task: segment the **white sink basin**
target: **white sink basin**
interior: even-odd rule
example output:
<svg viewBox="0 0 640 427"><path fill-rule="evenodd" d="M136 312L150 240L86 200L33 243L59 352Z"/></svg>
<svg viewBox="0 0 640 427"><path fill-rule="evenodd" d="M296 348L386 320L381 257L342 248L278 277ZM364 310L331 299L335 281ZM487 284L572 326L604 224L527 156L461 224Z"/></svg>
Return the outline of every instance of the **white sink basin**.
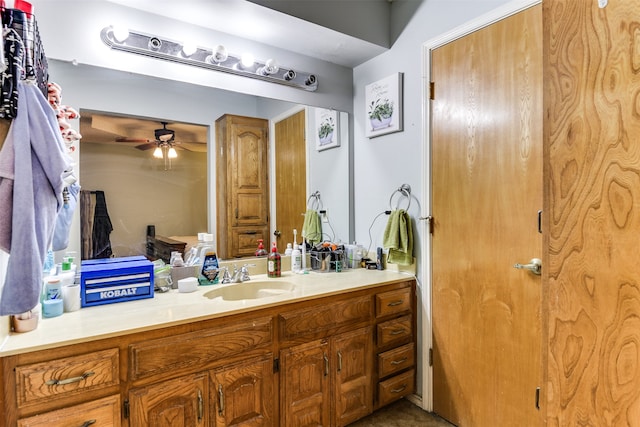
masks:
<svg viewBox="0 0 640 427"><path fill-rule="evenodd" d="M210 299L221 297L223 300L234 301L252 299L259 299L282 295L293 292L296 286L293 283L285 281L250 281L246 282L221 287L207 292L203 295Z"/></svg>

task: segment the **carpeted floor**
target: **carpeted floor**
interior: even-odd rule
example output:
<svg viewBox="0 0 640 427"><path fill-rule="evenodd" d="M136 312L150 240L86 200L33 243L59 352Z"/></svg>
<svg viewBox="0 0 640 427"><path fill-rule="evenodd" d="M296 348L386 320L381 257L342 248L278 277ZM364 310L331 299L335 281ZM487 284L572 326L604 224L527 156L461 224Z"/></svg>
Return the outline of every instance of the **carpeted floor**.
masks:
<svg viewBox="0 0 640 427"><path fill-rule="evenodd" d="M436 415L425 411L405 399L402 399L377 411L369 416L349 425L349 427L454 427L454 426Z"/></svg>

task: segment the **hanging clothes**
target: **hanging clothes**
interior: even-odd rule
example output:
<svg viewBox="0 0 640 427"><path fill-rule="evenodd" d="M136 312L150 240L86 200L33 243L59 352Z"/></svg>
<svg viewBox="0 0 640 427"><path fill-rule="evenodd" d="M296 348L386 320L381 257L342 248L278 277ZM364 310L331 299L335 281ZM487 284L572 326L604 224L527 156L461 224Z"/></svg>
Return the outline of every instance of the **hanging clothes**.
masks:
<svg viewBox="0 0 640 427"><path fill-rule="evenodd" d="M0 155L0 183L3 187L0 213L1 249L10 253L4 285L0 299L0 315L18 314L31 310L39 301L45 257L51 244L57 216L63 204L64 173L72 167L72 160L66 153L55 115L41 91L34 84L18 81L18 113L11 125ZM11 212L9 219L6 211ZM10 220L11 226L5 227ZM13 191L6 191L11 186Z"/></svg>
<svg viewBox="0 0 640 427"><path fill-rule="evenodd" d="M110 234L113 230L112 224L109 217L107 208L105 195L103 191L96 191L96 198L95 211L93 225L92 239L93 251L92 258L96 259L103 258L108 258L112 256L112 250L110 240Z"/></svg>
<svg viewBox="0 0 640 427"><path fill-rule="evenodd" d="M95 213L95 197L92 197L92 191L81 190L80 201L81 235L81 260L92 259L93 245L92 238L94 217Z"/></svg>

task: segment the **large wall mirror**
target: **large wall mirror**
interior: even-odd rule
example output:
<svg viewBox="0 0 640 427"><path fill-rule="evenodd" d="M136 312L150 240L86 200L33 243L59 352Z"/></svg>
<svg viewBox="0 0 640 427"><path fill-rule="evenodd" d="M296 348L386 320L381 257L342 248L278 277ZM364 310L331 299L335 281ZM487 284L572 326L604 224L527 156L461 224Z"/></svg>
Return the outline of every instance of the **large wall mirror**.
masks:
<svg viewBox="0 0 640 427"><path fill-rule="evenodd" d="M155 224L156 233L166 236L192 236L201 231L216 232L215 121L222 115L229 114L265 118L270 122L270 148L273 144L274 124L304 110L306 117L306 197L318 191L330 222L322 229L326 239L348 242L352 237L352 214L350 208L350 138L348 113L336 112L339 125L339 146L324 150L317 150L315 134L319 125L316 108L292 103L101 68L52 61L50 65L51 80L62 86L62 102L79 110L82 117L80 131L85 134L78 146L77 166L83 191L104 191L113 229L111 242L115 257L144 253L147 229L146 225ZM177 157L170 160L153 156L155 131L165 127L175 132ZM69 249L82 253L79 214L78 213ZM271 172L271 216L275 216L274 176ZM304 212L300 212L299 234L302 227ZM276 220L271 222L271 235L277 227ZM269 166L273 166L273 151Z"/></svg>

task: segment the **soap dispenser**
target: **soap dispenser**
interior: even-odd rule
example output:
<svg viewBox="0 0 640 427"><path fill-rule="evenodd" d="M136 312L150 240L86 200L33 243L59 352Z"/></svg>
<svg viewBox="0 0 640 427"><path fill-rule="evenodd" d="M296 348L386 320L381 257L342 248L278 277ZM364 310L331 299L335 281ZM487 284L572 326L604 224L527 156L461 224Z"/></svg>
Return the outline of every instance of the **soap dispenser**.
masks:
<svg viewBox="0 0 640 427"><path fill-rule="evenodd" d="M273 278L277 277L281 277L281 256L277 250L276 243L273 241L273 245L267 261L267 269L268 277Z"/></svg>
<svg viewBox="0 0 640 427"><path fill-rule="evenodd" d="M255 256L258 257L265 256L267 255L267 251L265 249L263 245L263 239L258 239L258 247L256 251L255 252Z"/></svg>

